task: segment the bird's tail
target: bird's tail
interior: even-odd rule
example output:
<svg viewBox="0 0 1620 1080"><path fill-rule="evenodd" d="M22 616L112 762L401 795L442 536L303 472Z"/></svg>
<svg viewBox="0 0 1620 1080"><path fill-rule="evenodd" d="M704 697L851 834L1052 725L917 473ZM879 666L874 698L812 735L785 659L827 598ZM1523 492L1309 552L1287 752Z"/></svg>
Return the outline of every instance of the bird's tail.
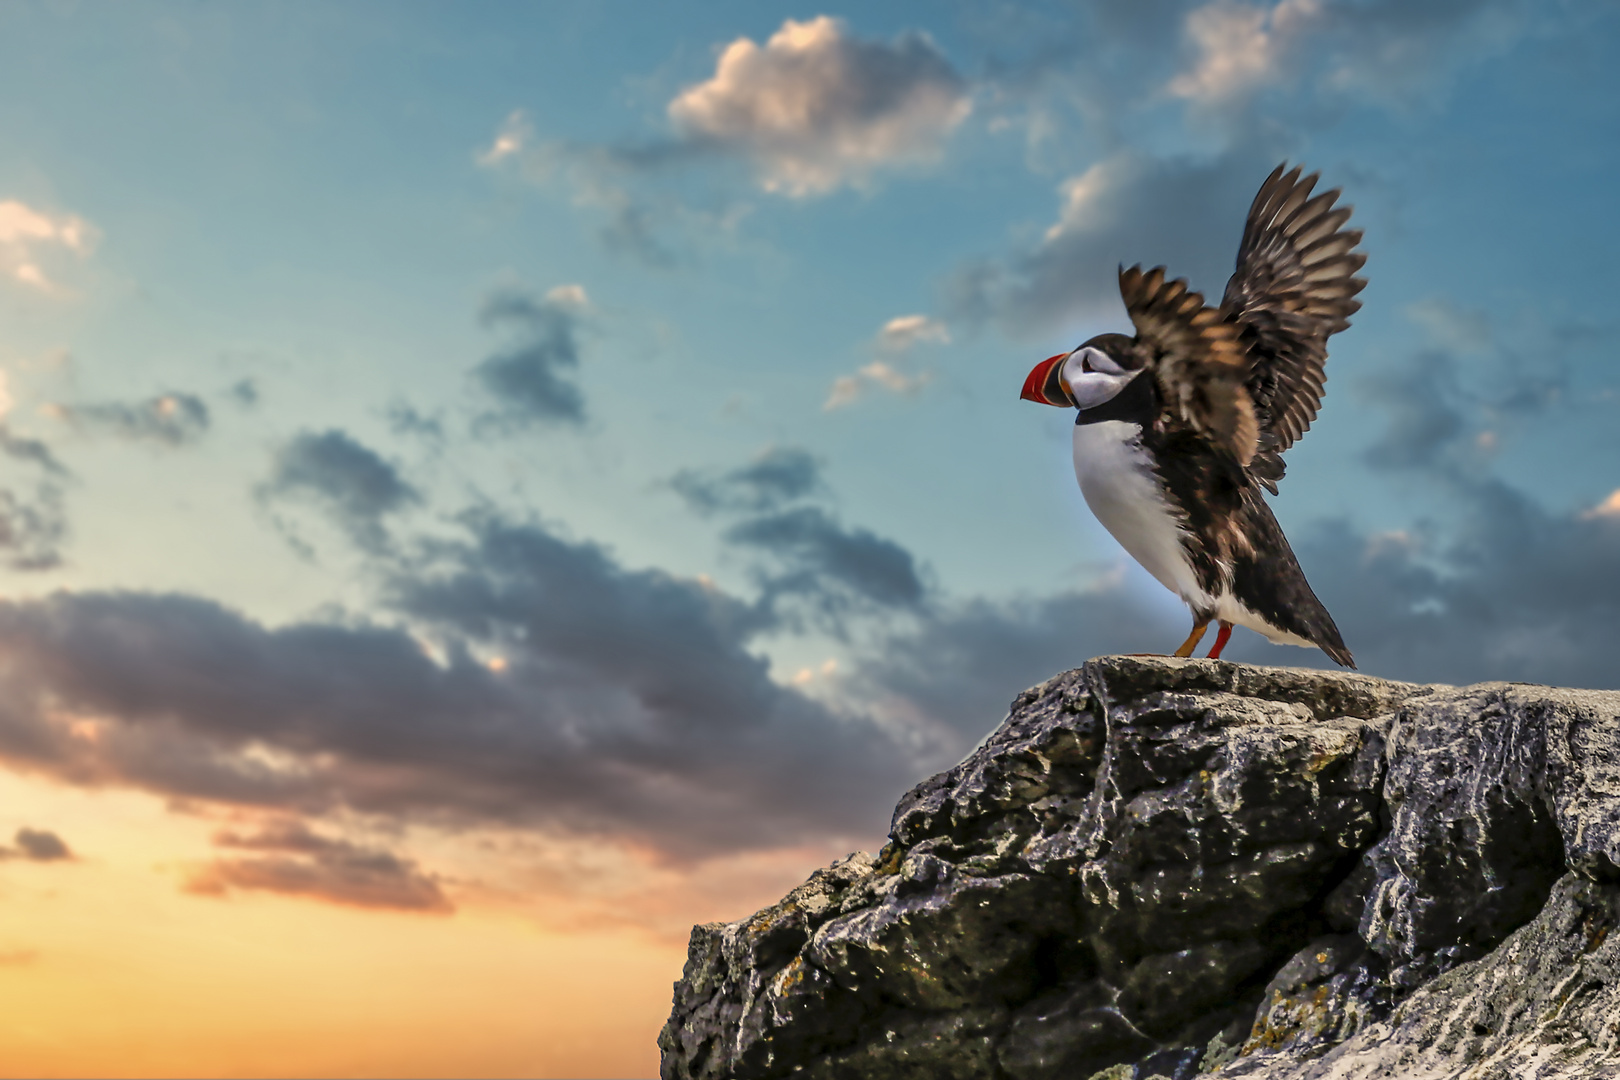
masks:
<svg viewBox="0 0 1620 1080"><path fill-rule="evenodd" d="M1341 666L1355 670L1356 665L1331 615L1313 592L1283 533L1258 489L1250 489L1245 500L1245 531L1256 546L1255 556L1234 560L1232 590L1237 599L1276 628L1310 641Z"/></svg>

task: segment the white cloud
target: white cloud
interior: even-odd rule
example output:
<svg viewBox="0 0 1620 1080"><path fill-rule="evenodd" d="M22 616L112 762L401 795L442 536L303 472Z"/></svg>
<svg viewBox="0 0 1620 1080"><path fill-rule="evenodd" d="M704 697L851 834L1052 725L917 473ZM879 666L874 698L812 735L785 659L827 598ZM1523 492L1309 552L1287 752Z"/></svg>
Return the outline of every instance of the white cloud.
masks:
<svg viewBox="0 0 1620 1080"><path fill-rule="evenodd" d="M590 302L586 291L582 285L574 283L555 286L546 292L544 299L557 306L582 310L590 308Z"/></svg>
<svg viewBox="0 0 1620 1080"><path fill-rule="evenodd" d="M958 320L994 319L1016 337L1076 328L1073 320L1122 319L1116 272L1120 264L1167 265L1172 276L1187 278L1194 288L1215 297L1230 272L1244 210L1276 160L1247 145L1207 160L1189 157L1161 159L1133 149L1120 150L1061 182L1058 216L1036 242L1004 259L965 263L948 283L948 305Z"/></svg>
<svg viewBox="0 0 1620 1080"><path fill-rule="evenodd" d="M520 155L532 143L534 136L533 128L524 111L520 109L512 112L500 126L492 143L476 157L476 161L483 166L493 168L510 158Z"/></svg>
<svg viewBox="0 0 1620 1080"><path fill-rule="evenodd" d="M21 201L11 199L0 201L0 275L44 292L56 291L58 284L42 265L65 254L82 259L90 254L98 237L94 227L76 215L58 215L32 208Z"/></svg>
<svg viewBox="0 0 1620 1080"><path fill-rule="evenodd" d="M1250 4L1227 0L1213 0L1188 12L1182 30L1193 51L1188 66L1168 82L1165 90L1207 111L1239 108L1267 85L1297 83L1302 76L1315 90L1332 95L1352 94L1402 108L1448 87L1457 71L1503 51L1525 32L1525 6L1505 0L1454 0L1442 3L1422 3L1411 0L1369 0L1352 4L1318 0L1282 0L1274 4Z"/></svg>
<svg viewBox="0 0 1620 1080"><path fill-rule="evenodd" d="M850 405L865 395L869 389L879 388L898 394L913 394L932 380L929 373L909 375L882 361L875 361L862 367L855 374L840 376L835 379L828 398L823 406L824 411L833 411Z"/></svg>
<svg viewBox="0 0 1620 1080"><path fill-rule="evenodd" d="M920 314L894 317L882 327L877 336L876 345L880 350L890 353L898 353L907 351L919 344L949 344L951 339L947 328L942 321Z"/></svg>
<svg viewBox="0 0 1620 1080"><path fill-rule="evenodd" d="M1604 500L1581 515L1582 520L1605 519L1620 521L1620 489L1616 489Z"/></svg>
<svg viewBox="0 0 1620 1080"><path fill-rule="evenodd" d="M1222 104L1239 99L1266 83L1283 77L1295 44L1310 30L1322 11L1321 0L1284 0L1269 9L1216 0L1187 14L1186 32L1199 52L1193 68L1176 76L1167 87L1173 95L1209 104Z"/></svg>
<svg viewBox="0 0 1620 1080"><path fill-rule="evenodd" d="M849 35L841 20L820 16L803 23L789 20L761 47L749 38L737 38L722 51L713 78L682 91L667 107L671 120L689 141L710 143L745 154L756 162L764 189L796 197L826 193L845 184L861 184L879 166L937 161L948 137L973 107L963 80L927 37L909 34L892 43L863 41Z"/></svg>
<svg viewBox="0 0 1620 1080"><path fill-rule="evenodd" d="M1443 297L1435 296L1416 301L1406 306L1405 313L1416 324L1425 331L1431 342L1437 346L1461 352L1483 352L1492 344L1492 334L1488 319L1482 311L1464 308Z"/></svg>
<svg viewBox="0 0 1620 1080"><path fill-rule="evenodd" d="M1059 243L1065 236L1102 230L1118 219L1118 202L1144 170L1144 162L1138 154L1123 153L1095 163L1079 174L1066 179L1058 188L1063 201L1058 218L1044 233L1046 244Z"/></svg>

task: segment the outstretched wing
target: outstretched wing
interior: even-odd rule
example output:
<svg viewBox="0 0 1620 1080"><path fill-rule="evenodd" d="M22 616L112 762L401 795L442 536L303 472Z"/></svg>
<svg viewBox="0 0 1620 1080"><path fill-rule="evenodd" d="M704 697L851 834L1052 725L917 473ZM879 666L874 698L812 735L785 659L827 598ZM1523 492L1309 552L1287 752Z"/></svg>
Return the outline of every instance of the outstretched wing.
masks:
<svg viewBox="0 0 1620 1080"><path fill-rule="evenodd" d="M1202 294L1189 291L1184 279L1166 280L1163 266L1144 273L1138 265L1119 272L1120 292L1145 353L1144 361L1154 372L1166 409L1197 431L1231 452L1241 464L1248 465L1258 449L1260 431L1248 388L1249 361L1239 337L1240 329L1217 309L1206 306Z"/></svg>
<svg viewBox="0 0 1620 1080"><path fill-rule="evenodd" d="M1324 388L1328 338L1349 326L1349 317L1362 306L1355 297L1365 286L1365 280L1354 275L1366 261L1366 254L1354 251L1362 231L1344 228L1352 207L1333 207L1341 192L1336 189L1311 197L1319 173L1301 178L1300 166L1285 173L1285 163L1277 167L1261 187L1251 207L1233 273L1225 291L1221 312L1240 327L1242 345L1251 361L1245 384L1260 428L1259 448L1249 471L1274 493L1284 470L1281 456L1308 428L1318 412Z"/></svg>

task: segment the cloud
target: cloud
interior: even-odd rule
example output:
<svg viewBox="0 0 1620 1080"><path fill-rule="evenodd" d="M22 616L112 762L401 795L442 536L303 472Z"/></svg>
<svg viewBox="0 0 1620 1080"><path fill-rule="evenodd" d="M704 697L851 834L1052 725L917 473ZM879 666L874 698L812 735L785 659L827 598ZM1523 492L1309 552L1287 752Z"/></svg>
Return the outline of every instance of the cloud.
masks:
<svg viewBox="0 0 1620 1080"><path fill-rule="evenodd" d="M445 436L444 424L438 415L423 412L404 402L396 400L388 406L384 415L391 432L398 436L419 438L431 444L441 444Z"/></svg>
<svg viewBox="0 0 1620 1080"><path fill-rule="evenodd" d="M275 451L269 478L256 490L260 500L307 499L333 518L362 549L377 550L387 546L386 518L421 502L421 496L387 460L340 430L330 430L319 433L302 432Z"/></svg>
<svg viewBox="0 0 1620 1080"><path fill-rule="evenodd" d="M573 205L606 214L606 221L598 231L598 238L613 253L630 257L654 269L670 269L681 261L660 234L682 225L694 237L726 235L746 212L746 207L730 207L717 214L697 211L671 193L652 190L643 182L673 167L711 154L706 148L670 137L640 145L608 145L562 140L536 141L533 128L519 110L502 125L490 147L478 158L481 165L496 172L511 172L529 183L544 188L560 181L570 192Z"/></svg>
<svg viewBox="0 0 1620 1080"><path fill-rule="evenodd" d="M224 830L213 837L217 846L254 852L253 857L216 859L191 873L184 888L196 894L222 896L233 890L256 890L315 899L340 905L449 915L455 910L436 877L420 870L411 860L385 850L318 835L301 822L281 820L247 836Z"/></svg>
<svg viewBox="0 0 1620 1080"><path fill-rule="evenodd" d="M1197 57L1192 67L1173 78L1167 88L1171 94L1209 104L1228 104L1247 95L1263 85L1283 77L1285 63L1291 60L1300 40L1323 18L1323 0L1284 0L1269 9L1219 0L1189 12L1185 24L1187 37L1196 45Z"/></svg>
<svg viewBox="0 0 1620 1080"><path fill-rule="evenodd" d="M1454 367L1448 353L1432 352L1417 355L1401 368L1362 380L1361 394L1386 412L1389 421L1382 435L1363 452L1368 463L1380 469L1433 469L1445 464L1455 464L1453 454L1468 447L1460 437L1469 424Z"/></svg>
<svg viewBox="0 0 1620 1080"><path fill-rule="evenodd" d="M1470 353L1486 351L1495 343L1489 320L1483 311L1463 308L1446 297L1432 296L1409 304L1405 310L1408 317L1423 330L1432 343L1438 348L1458 352Z"/></svg>
<svg viewBox="0 0 1620 1080"><path fill-rule="evenodd" d="M773 568L760 576L769 597L796 595L811 598L820 610L838 618L854 607L909 609L921 606L927 591L913 555L899 544L861 528L847 528L820 507L795 507L749 518L728 528L722 536L728 544L760 552L769 558Z"/></svg>
<svg viewBox="0 0 1620 1080"><path fill-rule="evenodd" d="M0 486L0 553L6 565L18 570L45 570L61 565L63 548L69 532L64 497L64 486L71 475L43 441L16 435L7 424L0 422L0 457L21 466L31 474L31 490Z"/></svg>
<svg viewBox="0 0 1620 1080"><path fill-rule="evenodd" d="M854 374L836 377L823 407L823 411L832 411L851 405L865 395L868 389L878 387L897 394L907 395L915 393L930 382L932 377L930 373L910 375L898 370L885 361L874 361L862 367Z"/></svg>
<svg viewBox="0 0 1620 1080"><path fill-rule="evenodd" d="M472 375L479 386L500 404L485 417L500 426L523 427L550 424L582 424L586 415L584 396L570 377L579 364L578 332L589 301L580 285L562 285L539 297L516 291L499 291L486 301L480 317L485 326L508 329L513 342L508 348L489 357L475 368Z"/></svg>
<svg viewBox="0 0 1620 1080"><path fill-rule="evenodd" d="M477 163L487 168L493 168L510 159L517 157L534 142L533 126L524 110L514 110L503 122L490 145L476 156Z"/></svg>
<svg viewBox="0 0 1620 1080"><path fill-rule="evenodd" d="M804 449L791 447L769 447L748 464L722 473L684 469L671 478L670 486L693 510L706 515L720 511L751 512L774 510L785 504L825 491L818 461Z"/></svg>
<svg viewBox="0 0 1620 1080"><path fill-rule="evenodd" d="M1361 397L1382 409L1389 420L1384 432L1364 451L1365 460L1377 469L1422 471L1450 485L1484 476L1483 469L1498 448L1504 433L1522 428L1565 400L1569 376L1566 362L1559 350L1544 350L1534 357L1524 357L1498 344L1482 316L1471 317L1439 303L1431 308L1438 328L1433 335L1454 342L1469 359L1465 366L1452 351L1434 348L1413 355L1397 366L1363 377L1355 387ZM1569 333L1557 329L1547 335L1553 341L1568 340Z"/></svg>
<svg viewBox="0 0 1620 1080"><path fill-rule="evenodd" d="M1583 520L1610 518L1620 520L1620 488L1616 488L1608 497L1580 515Z"/></svg>
<svg viewBox="0 0 1620 1080"><path fill-rule="evenodd" d="M1389 677L1460 683L1496 678L1602 688L1619 685L1610 656L1620 644L1620 519L1598 510L1555 514L1491 473L1490 465L1505 426L1560 408L1563 376L1556 358L1541 357L1533 364L1503 353L1495 359L1515 368L1520 382L1501 378L1478 360L1470 362L1467 381L1452 355L1431 349L1368 384L1372 401L1387 413L1391 423L1366 452L1370 465L1398 475L1453 511L1448 530L1426 521L1397 534L1367 534L1342 521L1320 522L1293 538L1296 552L1364 670ZM1229 655L1253 655L1249 644ZM1305 653L1305 662L1320 663L1315 653Z"/></svg>
<svg viewBox="0 0 1620 1080"><path fill-rule="evenodd" d="M689 166L733 160L750 162L762 189L794 199L821 195L846 186L865 187L883 170L936 163L948 139L973 108L967 84L926 36L908 33L889 43L853 37L841 21L822 15L805 22L788 21L762 46L742 37L721 50L713 77L680 91L666 106L670 129L649 139L608 144L540 138L524 110L510 112L475 158L481 167L541 186L564 184L574 204L605 215L598 236L609 250L662 270L682 264L689 248L727 240L754 208L718 190L695 198L692 185L673 182Z"/></svg>
<svg viewBox="0 0 1620 1080"><path fill-rule="evenodd" d="M873 360L853 373L836 377L823 407L823 411L833 411L855 403L871 389L877 388L904 395L914 394L932 380L931 373L910 374L899 369L890 360L897 362L920 344L948 344L951 340L948 328L939 320L918 313L892 318L879 330L871 345L883 358Z"/></svg>
<svg viewBox="0 0 1620 1080"><path fill-rule="evenodd" d="M848 616L879 611L917 609L929 594L916 559L901 545L861 528L846 526L824 508L804 502L828 494L816 460L804 449L772 447L747 465L722 473L683 470L670 480L670 487L696 512L705 516L722 513L740 517L722 533L722 542L759 559L754 575L763 592L759 607L773 618L781 614L777 605L788 599L804 600L835 634L843 634Z"/></svg>
<svg viewBox="0 0 1620 1080"><path fill-rule="evenodd" d="M53 404L45 407L46 414L63 420L80 430L169 447L179 447L199 440L210 427L210 411L199 397L183 393L167 393L139 402L107 402L82 405Z"/></svg>
<svg viewBox="0 0 1620 1080"><path fill-rule="evenodd" d="M18 858L39 862L72 861L75 857L64 841L54 832L23 827L15 835L16 849L0 847L0 859Z"/></svg>
<svg viewBox="0 0 1620 1080"><path fill-rule="evenodd" d="M1100 161L1060 185L1062 203L1057 220L1046 229L1040 242L1003 260L986 260L961 266L947 285L950 307L968 318L992 319L1014 336L1042 333L1075 320L1117 316L1120 328L1128 327L1118 294L1117 269L1121 264L1166 265L1172 276L1183 277L1215 303L1231 272L1248 205L1279 156L1245 145L1207 160L1194 158L1159 159L1128 148Z"/></svg>
<svg viewBox="0 0 1620 1080"><path fill-rule="evenodd" d="M1086 590L1062 589L1047 597L957 600L937 603L916 620L878 640L857 657L845 691L904 721L905 730L924 734L942 759L958 754L991 729L1018 692L1097 655L1137 651L1169 651L1185 636L1186 627L1166 613L1166 606L1148 603L1122 585L1117 574Z"/></svg>
<svg viewBox="0 0 1620 1080"><path fill-rule="evenodd" d="M890 319L880 330L876 338L875 345L881 351L891 353L904 353L922 343L949 344L951 337L944 322L922 314L911 314Z"/></svg>
<svg viewBox="0 0 1620 1080"><path fill-rule="evenodd" d="M820 16L805 22L787 21L762 47L746 37L735 40L721 52L714 76L681 92L667 107L670 119L685 138L744 155L755 162L763 188L795 198L823 194L844 185L864 183L876 169L901 164L928 164L939 159L944 142L973 108L963 79L925 35L908 34L891 43L865 41L851 36L841 20Z"/></svg>
<svg viewBox="0 0 1620 1080"><path fill-rule="evenodd" d="M1389 539L1361 534L1343 523L1322 524L1295 544L1317 590L1332 611L1364 670L1389 677L1457 683L1501 679L1590 687L1620 687L1611 658L1620 641L1620 525L1608 516L1550 515L1522 493L1496 480L1486 480L1454 494L1463 499L1464 521L1452 537L1410 535Z"/></svg>
<svg viewBox="0 0 1620 1080"><path fill-rule="evenodd" d="M0 275L42 292L58 292L60 287L54 277L47 273L46 266L64 255L83 260L93 251L99 236L95 228L79 216L57 214L35 209L16 199L0 200Z"/></svg>
<svg viewBox="0 0 1620 1080"><path fill-rule="evenodd" d="M175 594L91 591L0 602L0 760L77 784L135 787L171 797L311 816L345 813L446 827L509 826L607 838L681 858L880 832L893 792L919 775L910 754L866 716L838 711L770 678L768 662L748 647L753 637L774 624L757 609L703 583L623 567L596 545L566 541L538 526L480 517L466 521L467 537L386 569L385 609L399 624L310 622L271 628L205 599Z"/></svg>
<svg viewBox="0 0 1620 1080"><path fill-rule="evenodd" d="M243 378L234 383L227 389L226 394L234 403L243 408L251 408L260 403L261 394L257 381L251 378Z"/></svg>
<svg viewBox="0 0 1620 1080"><path fill-rule="evenodd" d="M1170 95L1187 100L1200 112L1236 112L1266 87L1291 87L1305 78L1317 97L1329 99L1351 96L1389 106L1404 106L1448 88L1457 71L1505 50L1522 35L1526 22L1522 6L1509 0L1371 0L1353 3L1342 0L1285 0L1266 6L1216 0L1189 10L1182 25L1190 53L1189 63L1165 86Z"/></svg>

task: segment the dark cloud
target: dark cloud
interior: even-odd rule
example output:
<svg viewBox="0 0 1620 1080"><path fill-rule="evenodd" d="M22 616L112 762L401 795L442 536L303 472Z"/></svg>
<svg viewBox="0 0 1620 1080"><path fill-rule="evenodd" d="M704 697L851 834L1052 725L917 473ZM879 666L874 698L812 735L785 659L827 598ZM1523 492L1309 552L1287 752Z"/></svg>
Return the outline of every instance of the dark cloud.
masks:
<svg viewBox="0 0 1620 1080"><path fill-rule="evenodd" d="M779 615L782 600L805 600L828 628L843 636L849 615L888 609L917 610L928 596L917 560L903 546L864 529L846 526L822 506L793 504L828 495L816 458L798 447L773 447L746 465L725 472L684 470L670 479L670 486L697 514L741 516L721 534L724 543L759 560L755 576L762 589L761 609Z"/></svg>
<svg viewBox="0 0 1620 1080"><path fill-rule="evenodd" d="M1450 354L1430 350L1368 382L1371 400L1389 416L1388 427L1366 452L1369 465L1398 476L1450 510L1453 523L1445 530L1429 522L1407 530L1368 535L1341 521L1320 523L1297 538L1296 551L1364 670L1397 678L1451 682L1503 679L1595 687L1620 686L1620 671L1610 659L1620 644L1620 515L1601 507L1569 514L1554 514L1489 471L1505 426L1552 414L1565 402L1563 365L1555 354L1531 361L1499 351L1492 363L1481 361L1466 379Z"/></svg>
<svg viewBox="0 0 1620 1080"><path fill-rule="evenodd" d="M237 405L244 408L251 408L257 405L261 399L261 394L256 380L249 378L244 378L231 385L226 392L228 397Z"/></svg>
<svg viewBox="0 0 1620 1080"><path fill-rule="evenodd" d="M964 319L991 319L1015 337L1043 333L1072 319L1117 315L1120 329L1129 328L1117 290L1119 265L1167 265L1171 276L1185 278L1212 303L1217 303L1234 264L1245 215L1255 192L1282 155L1247 146L1208 160L1188 158L1165 160L1126 150L1093 166L1064 184L1059 217L1039 244L1004 259L967 261L945 282L946 308Z"/></svg>
<svg viewBox="0 0 1620 1080"><path fill-rule="evenodd" d="M1480 333L1472 357L1466 368L1453 353L1435 348L1414 355L1399 365L1364 376L1356 386L1362 397L1387 415L1385 432L1365 450L1366 461L1377 469L1426 473L1451 483L1467 475L1479 476L1507 432L1512 432L1543 416L1566 400L1570 373L1560 350L1550 350L1532 358L1504 349L1490 334Z"/></svg>
<svg viewBox="0 0 1620 1080"><path fill-rule="evenodd" d="M792 447L771 447L749 464L725 472L682 470L670 479L670 485L694 511L704 514L720 512L755 512L777 510L784 504L822 493L824 489L818 461L804 449Z"/></svg>
<svg viewBox="0 0 1620 1080"><path fill-rule="evenodd" d="M0 455L21 468L26 479L15 485L8 483L0 489L0 552L7 566L19 570L44 570L59 567L69 530L63 489L72 476L44 442L14 434L7 425L0 423Z"/></svg>
<svg viewBox="0 0 1620 1080"><path fill-rule="evenodd" d="M624 838L679 857L879 831L894 792L918 774L910 754L870 719L841 713L775 681L748 641L766 625L757 609L697 582L622 568L601 548L565 541L539 527L489 519L468 522L468 539L400 569L389 585L390 606L414 628L306 623L271 629L205 600L169 594L59 593L40 600L0 603L0 758L77 783L130 785L180 798L319 814L341 809L440 823L528 825Z"/></svg>
<svg viewBox="0 0 1620 1080"><path fill-rule="evenodd" d="M56 405L53 410L63 419L81 430L170 447L179 447L199 440L210 428L210 413L206 404L197 396L181 393L167 393L139 402L108 402L79 405Z"/></svg>
<svg viewBox="0 0 1620 1080"><path fill-rule="evenodd" d="M752 517L729 527L722 536L728 544L765 554L774 568L762 577L769 596L797 594L813 598L828 614L843 615L852 602L877 608L915 608L921 605L927 593L914 557L901 545L859 527L846 527L821 508L808 505Z"/></svg>
<svg viewBox="0 0 1620 1080"><path fill-rule="evenodd" d="M476 383L498 403L486 417L501 425L523 427L550 424L582 424L586 415L584 397L572 377L580 362L578 338L584 293L576 287L563 287L540 297L517 291L502 291L487 299L480 316L485 325L505 331L511 337L511 345L483 361L472 371Z"/></svg>
<svg viewBox="0 0 1620 1080"><path fill-rule="evenodd" d="M61 479L70 475L68 471L45 443L39 440L15 435L7 425L0 424L0 453L15 461L36 466L45 475Z"/></svg>
<svg viewBox="0 0 1620 1080"><path fill-rule="evenodd" d="M675 252L659 235L666 221L676 215L624 190L610 201L608 221L597 232L604 246L613 253L628 256L653 269L666 270L676 267L681 261Z"/></svg>
<svg viewBox="0 0 1620 1080"><path fill-rule="evenodd" d="M270 477L257 489L261 501L292 498L311 501L343 527L358 545L371 551L387 546L386 517L421 502L421 496L386 459L338 429L317 433L301 433L275 451Z"/></svg>
<svg viewBox="0 0 1620 1080"><path fill-rule="evenodd" d="M194 872L185 885L188 891L205 895L224 895L233 890L257 890L309 898L342 905L441 914L451 914L455 908L443 891L437 878L420 870L414 862L386 850L319 835L300 822L278 822L250 835L224 831L214 836L216 846L253 852L251 857L216 859Z"/></svg>
<svg viewBox="0 0 1620 1080"><path fill-rule="evenodd" d="M74 857L66 843L54 832L23 827L15 835L15 849L0 847L0 859L19 858L38 862L71 861Z"/></svg>
<svg viewBox="0 0 1620 1080"><path fill-rule="evenodd" d="M1318 593L1332 611L1362 670L1392 678L1459 683L1498 679L1601 688L1620 687L1620 671L1612 659L1620 645L1620 521L1613 515L1551 515L1520 492L1490 479L1467 491L1463 524L1454 536L1436 536L1429 530L1366 535L1341 522L1324 523L1305 533L1296 546ZM1322 664L1317 654L1260 648L1243 641L1230 655L1240 658L1263 654L1296 663Z"/></svg>
<svg viewBox="0 0 1620 1080"><path fill-rule="evenodd" d="M384 415L392 434L399 436L419 438L433 444L442 443L445 435L443 422L438 415L422 412L402 401L395 401L386 410Z"/></svg>
<svg viewBox="0 0 1620 1080"><path fill-rule="evenodd" d="M884 636L858 656L848 691L911 719L915 729L929 731L943 758L958 754L993 728L1016 693L1098 655L1140 651L1166 652L1179 643L1187 628L1156 606L1115 583L1084 592L1065 590L1043 598L941 602L900 631Z"/></svg>
<svg viewBox="0 0 1620 1080"><path fill-rule="evenodd" d="M1438 467L1454 450L1470 425L1462 410L1454 365L1446 353L1430 352L1419 355L1402 368L1365 379L1363 383L1363 395L1386 412L1388 419L1384 432L1365 452L1366 461L1377 469L1422 469Z"/></svg>
<svg viewBox="0 0 1620 1080"><path fill-rule="evenodd" d="M1492 679L1595 688L1620 688L1620 548L1620 513L1548 514L1524 494L1487 479L1451 496L1465 501L1463 524L1452 536L1426 531L1367 534L1340 520L1296 530L1293 545L1314 589L1332 613L1363 672L1394 679L1462 684ZM908 731L931 732L941 760L988 731L1016 692L1098 654L1140 651L1167 652L1180 643L1189 625L1149 591L1158 587L1143 580L1138 591L1117 586L1016 602L978 601L939 605L858 657L848 692L910 722ZM1229 659L1274 665L1332 667L1320 651L1273 645L1240 628L1224 655Z"/></svg>
<svg viewBox="0 0 1620 1080"><path fill-rule="evenodd" d="M68 524L60 486L46 481L38 485L31 494L20 495L9 489L0 489L0 551L6 552L6 564L17 570L47 570L61 565L63 547L68 535Z"/></svg>

